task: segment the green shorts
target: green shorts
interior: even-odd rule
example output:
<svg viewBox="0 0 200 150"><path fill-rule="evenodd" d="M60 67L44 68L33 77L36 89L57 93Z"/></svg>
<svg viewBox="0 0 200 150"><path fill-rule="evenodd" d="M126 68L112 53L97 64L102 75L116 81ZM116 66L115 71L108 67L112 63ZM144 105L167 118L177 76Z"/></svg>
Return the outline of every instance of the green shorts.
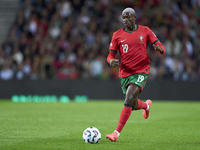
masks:
<svg viewBox="0 0 200 150"><path fill-rule="evenodd" d="M124 96L126 93L126 92L128 85L132 84L132 85L136 86L142 91L145 85L146 85L146 81L148 77L148 74L144 73L136 73L138 74L134 74L124 78L121 78L121 86Z"/></svg>

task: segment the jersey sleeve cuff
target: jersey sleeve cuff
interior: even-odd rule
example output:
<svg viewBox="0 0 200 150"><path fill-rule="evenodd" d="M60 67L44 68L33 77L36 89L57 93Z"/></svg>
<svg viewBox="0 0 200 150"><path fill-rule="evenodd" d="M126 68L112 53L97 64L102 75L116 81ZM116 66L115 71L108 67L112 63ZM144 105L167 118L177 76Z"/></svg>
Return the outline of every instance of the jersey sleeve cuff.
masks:
<svg viewBox="0 0 200 150"><path fill-rule="evenodd" d="M152 43L152 44L156 44L159 40L157 38L157 40Z"/></svg>
<svg viewBox="0 0 200 150"><path fill-rule="evenodd" d="M116 50L109 49L109 53L110 52L118 53L117 52Z"/></svg>

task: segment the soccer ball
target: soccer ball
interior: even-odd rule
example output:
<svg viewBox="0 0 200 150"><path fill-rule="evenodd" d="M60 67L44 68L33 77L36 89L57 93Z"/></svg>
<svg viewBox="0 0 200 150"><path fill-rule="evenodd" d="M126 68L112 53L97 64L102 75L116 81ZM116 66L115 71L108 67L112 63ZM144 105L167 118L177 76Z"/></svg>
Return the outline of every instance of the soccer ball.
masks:
<svg viewBox="0 0 200 150"><path fill-rule="evenodd" d="M83 133L83 139L85 142L86 143L93 143L91 144L95 143L98 143L100 141L101 137L101 133L100 132L97 128L93 127L88 127Z"/></svg>

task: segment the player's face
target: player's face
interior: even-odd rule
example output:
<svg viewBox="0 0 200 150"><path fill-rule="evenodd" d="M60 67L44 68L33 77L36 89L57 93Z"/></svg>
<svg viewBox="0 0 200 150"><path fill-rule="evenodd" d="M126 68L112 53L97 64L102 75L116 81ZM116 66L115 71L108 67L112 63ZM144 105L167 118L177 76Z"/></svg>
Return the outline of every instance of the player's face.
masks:
<svg viewBox="0 0 200 150"><path fill-rule="evenodd" d="M128 12L124 12L122 15L122 21L125 27L125 28L129 28L133 27L134 23L135 23L135 19L136 19L135 15L132 14Z"/></svg>

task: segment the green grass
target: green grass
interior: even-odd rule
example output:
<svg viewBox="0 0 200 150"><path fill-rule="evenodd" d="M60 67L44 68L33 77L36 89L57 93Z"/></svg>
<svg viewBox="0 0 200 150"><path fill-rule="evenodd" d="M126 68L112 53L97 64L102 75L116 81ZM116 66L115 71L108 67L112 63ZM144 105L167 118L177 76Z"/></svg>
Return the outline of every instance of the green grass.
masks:
<svg viewBox="0 0 200 150"><path fill-rule="evenodd" d="M200 149L200 102L181 102L153 101L151 109L151 113L149 118L145 120L142 116L142 110L136 111L132 113L117 142L111 142L105 138L106 134L112 133L116 128L121 110L123 106L123 101L90 101L86 103L74 103L76 102L64 103L57 102L55 103L14 103L10 101L0 101L0 150L95 150L146 150L196 150ZM98 144L85 144L82 138L83 131L90 126L96 127L100 130L102 137Z"/></svg>

